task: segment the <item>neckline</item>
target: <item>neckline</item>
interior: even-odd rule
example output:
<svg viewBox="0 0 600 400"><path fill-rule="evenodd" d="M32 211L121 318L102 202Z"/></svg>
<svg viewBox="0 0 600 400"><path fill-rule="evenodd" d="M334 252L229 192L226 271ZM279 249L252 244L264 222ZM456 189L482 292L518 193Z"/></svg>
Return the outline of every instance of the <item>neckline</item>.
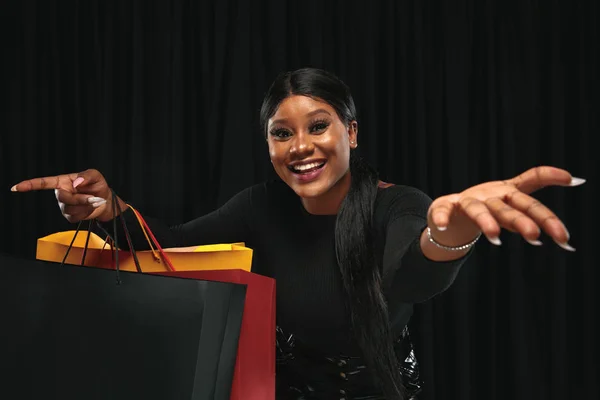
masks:
<svg viewBox="0 0 600 400"><path fill-rule="evenodd" d="M301 214L306 217L316 219L336 219L338 214L313 214L307 211L302 202L302 200L299 196L294 193L292 194L297 198L297 203L300 209Z"/></svg>

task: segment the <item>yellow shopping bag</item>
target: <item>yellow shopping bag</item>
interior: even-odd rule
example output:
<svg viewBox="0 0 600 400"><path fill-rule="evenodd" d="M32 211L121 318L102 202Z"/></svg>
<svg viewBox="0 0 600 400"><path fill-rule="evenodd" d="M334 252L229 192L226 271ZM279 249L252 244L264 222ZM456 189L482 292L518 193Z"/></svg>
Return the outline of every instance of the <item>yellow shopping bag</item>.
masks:
<svg viewBox="0 0 600 400"><path fill-rule="evenodd" d="M111 254L110 245L103 239L90 231L88 240L88 231L62 231L38 239L36 249L36 259L48 261L63 262L67 264L91 266L98 266L103 264L110 263L112 258ZM73 242L70 250L66 259L64 259L71 242Z"/></svg>
<svg viewBox="0 0 600 400"><path fill-rule="evenodd" d="M170 271L230 270L235 269L251 272L253 250L245 246L245 243L228 243L196 246L181 248L168 248L162 249L153 236L144 220L136 210L132 208L152 250L135 251L142 272L152 273ZM68 252L65 263L69 264L90 266L104 268L115 268L115 252L110 243L92 232L62 231L37 239L36 258L40 260L62 262ZM119 270L132 271L138 271L132 252L118 249Z"/></svg>

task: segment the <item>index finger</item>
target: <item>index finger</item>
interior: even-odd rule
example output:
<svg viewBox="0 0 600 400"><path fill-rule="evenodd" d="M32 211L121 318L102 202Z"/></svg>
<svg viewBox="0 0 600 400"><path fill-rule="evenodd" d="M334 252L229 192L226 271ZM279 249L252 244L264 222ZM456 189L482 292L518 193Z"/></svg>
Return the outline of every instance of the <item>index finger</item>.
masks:
<svg viewBox="0 0 600 400"><path fill-rule="evenodd" d="M41 190L58 189L72 190L72 182L77 178L78 174L76 173L62 175L52 176L35 178L23 181L18 183L11 188L11 191L16 192L25 192Z"/></svg>
<svg viewBox="0 0 600 400"><path fill-rule="evenodd" d="M567 170L549 166L539 166L530 169L517 176L506 181L508 183L513 185L522 192L529 194L534 192L547 186L577 186L586 182L584 179L573 177Z"/></svg>

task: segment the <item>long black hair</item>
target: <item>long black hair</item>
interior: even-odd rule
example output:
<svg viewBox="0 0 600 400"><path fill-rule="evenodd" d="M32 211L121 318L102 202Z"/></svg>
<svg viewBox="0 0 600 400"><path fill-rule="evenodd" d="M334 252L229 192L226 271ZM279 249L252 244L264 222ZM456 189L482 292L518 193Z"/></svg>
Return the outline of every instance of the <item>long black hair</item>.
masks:
<svg viewBox="0 0 600 400"><path fill-rule="evenodd" d="M358 156L353 149L350 156L351 187L337 215L335 235L337 261L340 269L346 294L346 303L350 311L353 333L361 349L367 365L387 399L404 400L404 389L396 355L394 349L387 306L382 290L381 274L374 251L374 237L372 223L374 204L378 188L378 175L372 167ZM304 95L327 103L334 108L342 122L347 125L356 119L356 108L349 89L346 84L334 75L324 70L312 68L305 68L281 74L275 79L263 101L260 114L261 124L266 135L268 119L272 117L283 100L292 95Z"/></svg>

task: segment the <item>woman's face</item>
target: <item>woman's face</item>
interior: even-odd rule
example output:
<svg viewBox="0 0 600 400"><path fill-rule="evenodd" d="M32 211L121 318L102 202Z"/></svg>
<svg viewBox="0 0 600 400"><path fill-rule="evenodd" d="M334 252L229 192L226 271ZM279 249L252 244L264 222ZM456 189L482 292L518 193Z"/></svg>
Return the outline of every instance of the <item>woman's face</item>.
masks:
<svg viewBox="0 0 600 400"><path fill-rule="evenodd" d="M305 96L293 95L282 101L274 115L268 120L267 137L271 161L279 177L286 183L303 199L317 198L327 194L334 189L349 172L349 158L351 148L356 148L357 124L354 120L346 126L336 112L328 103Z"/></svg>

